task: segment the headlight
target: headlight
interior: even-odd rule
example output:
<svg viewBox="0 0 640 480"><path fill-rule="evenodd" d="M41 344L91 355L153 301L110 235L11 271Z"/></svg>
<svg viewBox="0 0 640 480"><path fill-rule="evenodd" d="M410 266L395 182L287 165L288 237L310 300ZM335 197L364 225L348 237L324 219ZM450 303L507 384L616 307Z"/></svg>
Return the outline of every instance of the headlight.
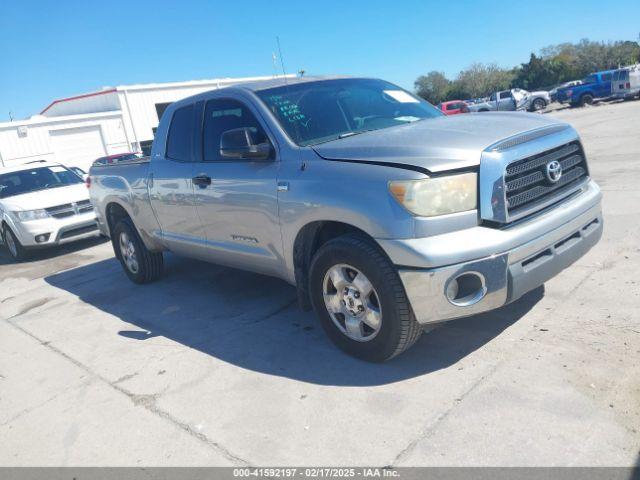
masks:
<svg viewBox="0 0 640 480"><path fill-rule="evenodd" d="M36 209L38 210L20 211L14 212L14 215L21 221L28 221L41 219L48 218L49 214L43 209Z"/></svg>
<svg viewBox="0 0 640 480"><path fill-rule="evenodd" d="M415 215L429 217L465 211L472 210L477 207L477 173L465 173L440 177L434 177L421 180L399 181L393 181L389 183L389 189L394 198L408 210Z"/></svg>

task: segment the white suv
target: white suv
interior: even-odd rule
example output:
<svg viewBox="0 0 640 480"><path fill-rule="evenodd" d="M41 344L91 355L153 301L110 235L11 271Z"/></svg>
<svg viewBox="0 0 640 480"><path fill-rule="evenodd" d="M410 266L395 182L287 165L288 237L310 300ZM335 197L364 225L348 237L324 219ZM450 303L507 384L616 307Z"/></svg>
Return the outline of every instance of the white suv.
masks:
<svg viewBox="0 0 640 480"><path fill-rule="evenodd" d="M17 260L24 259L29 249L53 246L90 237L99 235L94 209L90 201L88 190L80 176L63 165L41 161L0 169L0 223L2 239L12 257Z"/></svg>

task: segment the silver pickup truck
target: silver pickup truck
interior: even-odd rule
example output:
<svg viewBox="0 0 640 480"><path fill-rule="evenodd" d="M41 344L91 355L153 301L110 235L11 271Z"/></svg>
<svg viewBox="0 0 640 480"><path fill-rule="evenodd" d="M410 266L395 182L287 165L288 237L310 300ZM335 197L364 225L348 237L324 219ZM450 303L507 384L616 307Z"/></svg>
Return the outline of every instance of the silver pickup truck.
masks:
<svg viewBox="0 0 640 480"><path fill-rule="evenodd" d="M93 167L90 172L90 191L102 232L111 237L115 253L129 278L138 284L152 281L162 276L164 251L278 277L296 286L301 307L314 309L329 337L343 350L372 362L390 359L412 346L427 325L494 309L515 300L545 282L585 254L602 237L601 191L591 178L580 138L571 126L527 113L494 113L446 117L433 106L393 84L377 79L311 78L279 79L216 90L181 100L168 107L159 124L150 158Z"/></svg>
<svg viewBox="0 0 640 480"><path fill-rule="evenodd" d="M532 112L544 110L551 102L551 100L549 92L543 91L530 92L519 88L509 90L494 92L486 101L470 104L468 107L470 112L508 111L523 111L527 110Z"/></svg>

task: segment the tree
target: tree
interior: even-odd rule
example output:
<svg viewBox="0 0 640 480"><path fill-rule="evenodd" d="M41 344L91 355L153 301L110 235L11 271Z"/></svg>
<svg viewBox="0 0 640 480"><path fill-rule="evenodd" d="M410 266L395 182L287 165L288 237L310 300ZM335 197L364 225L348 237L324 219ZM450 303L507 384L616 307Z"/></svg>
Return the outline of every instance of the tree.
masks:
<svg viewBox="0 0 640 480"><path fill-rule="evenodd" d="M576 75L575 69L565 57L559 56L548 58L539 57L532 53L528 63L523 63L520 67L516 69L516 74L512 82L512 87L518 87L529 90L533 90L545 88L550 88L559 83L574 79Z"/></svg>
<svg viewBox="0 0 640 480"><path fill-rule="evenodd" d="M514 76L513 71L501 68L494 64L488 64L474 63L465 70L460 72L455 81L457 90L466 93L471 97L482 97L487 96L496 91L507 89L510 85Z"/></svg>
<svg viewBox="0 0 640 480"><path fill-rule="evenodd" d="M413 84L417 94L428 101L433 104L437 104L445 100L451 83L442 72L432 71L425 76L419 76Z"/></svg>
<svg viewBox="0 0 640 480"><path fill-rule="evenodd" d="M640 63L640 43L632 41L598 42L583 39L576 43L565 43L553 45L541 49L539 54L531 53L529 61L511 70L498 67L496 64L486 64L476 63L459 73L454 81L448 80L442 72L433 71L417 78L414 84L417 94L433 103L449 100L482 97L496 91L519 87L530 90L551 88L559 83L583 78L593 72Z"/></svg>

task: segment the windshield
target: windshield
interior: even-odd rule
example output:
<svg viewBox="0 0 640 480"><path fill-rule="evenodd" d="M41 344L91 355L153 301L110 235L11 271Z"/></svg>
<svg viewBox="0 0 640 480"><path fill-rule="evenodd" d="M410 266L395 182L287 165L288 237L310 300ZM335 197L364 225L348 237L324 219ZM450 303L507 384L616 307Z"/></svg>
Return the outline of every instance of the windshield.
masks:
<svg viewBox="0 0 640 480"><path fill-rule="evenodd" d="M443 116L442 112L423 100L392 84L381 80L369 79L340 79L303 83L263 90L256 93L272 112L291 139L301 146L312 145L357 134L366 131L382 129L430 118Z"/></svg>
<svg viewBox="0 0 640 480"><path fill-rule="evenodd" d="M31 192L83 183L83 180L76 174L62 166L52 166L50 167L40 167L8 173L0 175L0 199L6 198Z"/></svg>
<svg viewBox="0 0 640 480"><path fill-rule="evenodd" d="M593 83L597 83L598 79L597 75L588 75L583 81L583 83L588 84Z"/></svg>

